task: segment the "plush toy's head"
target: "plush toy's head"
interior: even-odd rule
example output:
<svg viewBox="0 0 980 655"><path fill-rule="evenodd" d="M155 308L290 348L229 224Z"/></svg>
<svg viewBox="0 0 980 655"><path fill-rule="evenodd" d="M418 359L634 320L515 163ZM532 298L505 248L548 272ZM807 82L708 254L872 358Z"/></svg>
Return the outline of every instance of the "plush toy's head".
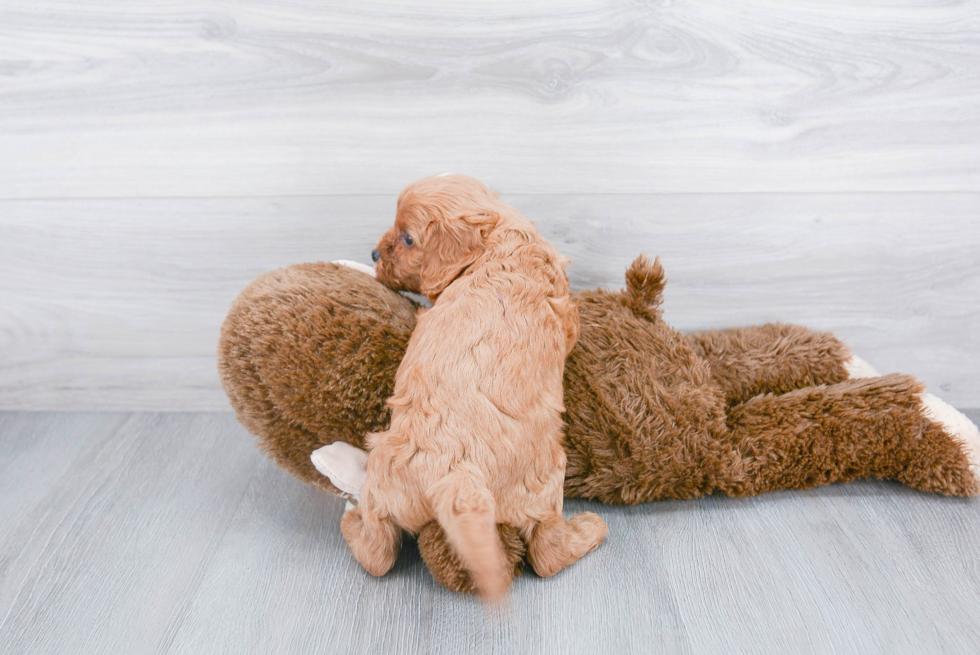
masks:
<svg viewBox="0 0 980 655"><path fill-rule="evenodd" d="M362 448L366 433L386 429L389 414L384 404L393 391L394 378L415 323L416 304L384 286L365 273L340 264L301 264L263 274L247 287L237 299L223 325L219 348L219 369L225 389L241 423L258 437L259 446L292 475L333 493L339 492L310 462L310 454L321 446L340 440Z"/></svg>

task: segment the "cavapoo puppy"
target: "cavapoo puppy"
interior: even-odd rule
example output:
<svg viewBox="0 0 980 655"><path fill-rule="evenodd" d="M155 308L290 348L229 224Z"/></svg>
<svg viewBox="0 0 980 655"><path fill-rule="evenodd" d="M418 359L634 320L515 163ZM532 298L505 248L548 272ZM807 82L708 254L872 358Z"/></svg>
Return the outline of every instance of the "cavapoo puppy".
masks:
<svg viewBox="0 0 980 655"><path fill-rule="evenodd" d="M436 519L485 600L502 597L512 580L496 525L504 522L517 528L528 543L528 559L539 576L551 576L599 546L607 532L600 516L584 512L567 521L562 516L566 456L562 447L563 364L578 335L578 311L570 300L565 260L516 209L501 202L477 180L457 174L422 179L406 188L398 199L396 221L373 252L378 280L394 288L422 293L432 299L433 307L421 314L396 377L389 430L368 436L370 454L359 506L345 513L341 529L354 555L372 575L384 575L395 563L403 529L416 534L427 522Z"/></svg>

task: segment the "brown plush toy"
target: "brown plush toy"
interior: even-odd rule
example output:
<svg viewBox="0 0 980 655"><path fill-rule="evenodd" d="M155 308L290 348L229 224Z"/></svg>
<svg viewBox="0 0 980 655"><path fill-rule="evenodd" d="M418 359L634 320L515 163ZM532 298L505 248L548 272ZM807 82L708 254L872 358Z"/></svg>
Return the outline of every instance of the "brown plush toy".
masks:
<svg viewBox="0 0 980 655"><path fill-rule="evenodd" d="M713 493L747 496L779 489L800 489L861 478L889 478L927 492L964 496L980 493L980 431L963 415L924 390L924 384L905 374L878 375L832 335L783 324L683 335L663 322L659 307L665 280L660 263L639 257L626 272L626 290L577 292L582 333L565 366L566 495L616 504L691 498ZM365 434L387 428L386 400L392 392L395 374L413 328L418 305L374 280L368 267L318 263L293 266L262 275L240 294L223 325L218 350L222 382L241 423L258 437L260 447L288 472L325 491L355 499L363 476ZM437 524L429 523L419 535L419 551L436 579L453 591L472 592L472 585ZM505 548L519 574L525 546L513 528L500 525ZM338 482L339 489L315 467L311 456Z"/></svg>

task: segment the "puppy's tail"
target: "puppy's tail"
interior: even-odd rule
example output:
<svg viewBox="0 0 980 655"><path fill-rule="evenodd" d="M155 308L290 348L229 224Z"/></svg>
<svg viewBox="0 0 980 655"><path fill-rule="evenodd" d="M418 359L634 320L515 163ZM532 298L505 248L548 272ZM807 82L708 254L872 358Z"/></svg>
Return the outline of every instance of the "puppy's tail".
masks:
<svg viewBox="0 0 980 655"><path fill-rule="evenodd" d="M437 482L429 490L429 495L437 521L443 528L454 551L471 576L478 593L486 601L500 601L506 593L513 579L513 574L507 562L496 524L494 499L489 490L472 476L460 471L454 471Z"/></svg>

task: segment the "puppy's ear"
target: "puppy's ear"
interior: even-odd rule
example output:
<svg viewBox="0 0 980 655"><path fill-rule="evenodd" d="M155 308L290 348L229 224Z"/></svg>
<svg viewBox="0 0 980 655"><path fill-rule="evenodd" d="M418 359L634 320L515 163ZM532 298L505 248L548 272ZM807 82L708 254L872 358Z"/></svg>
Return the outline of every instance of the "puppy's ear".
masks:
<svg viewBox="0 0 980 655"><path fill-rule="evenodd" d="M469 266L475 262L485 251L488 235L496 221L495 215L481 213L460 216L449 220L433 220L426 226L420 274L420 287L421 293L433 300Z"/></svg>

